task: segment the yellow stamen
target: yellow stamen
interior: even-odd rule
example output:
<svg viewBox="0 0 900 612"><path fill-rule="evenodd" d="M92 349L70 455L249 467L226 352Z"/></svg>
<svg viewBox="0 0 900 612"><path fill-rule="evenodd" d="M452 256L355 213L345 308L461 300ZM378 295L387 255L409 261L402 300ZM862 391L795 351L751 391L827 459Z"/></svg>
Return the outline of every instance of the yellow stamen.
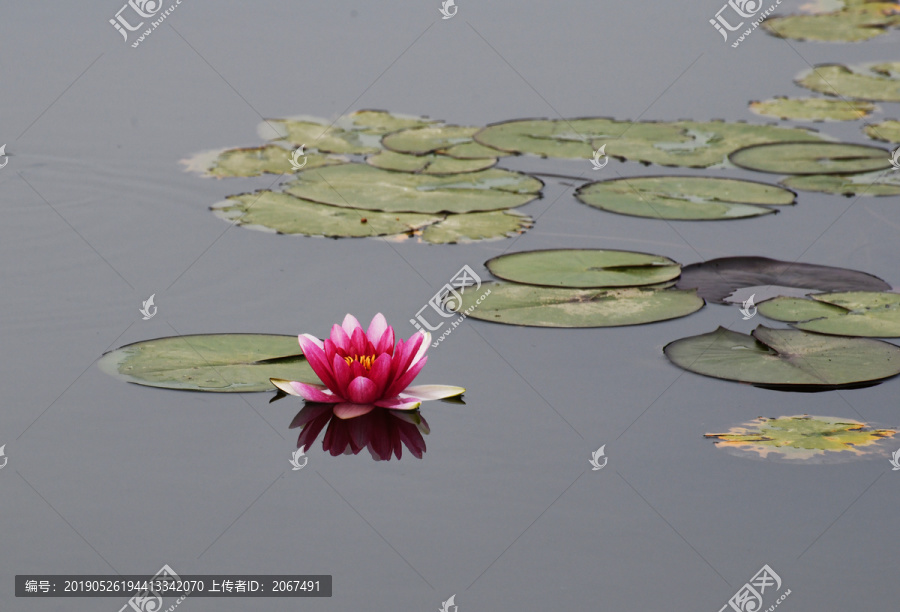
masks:
<svg viewBox="0 0 900 612"><path fill-rule="evenodd" d="M375 357L370 355L361 356L358 355L343 357L349 367L355 361L360 363L367 371L371 369L375 359Z"/></svg>

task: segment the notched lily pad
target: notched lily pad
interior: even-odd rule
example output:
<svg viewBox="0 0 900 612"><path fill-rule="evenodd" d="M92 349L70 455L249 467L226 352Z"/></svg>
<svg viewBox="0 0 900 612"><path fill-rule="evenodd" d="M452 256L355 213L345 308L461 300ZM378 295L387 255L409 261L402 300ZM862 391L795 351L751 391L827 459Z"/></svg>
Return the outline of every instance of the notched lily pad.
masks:
<svg viewBox="0 0 900 612"><path fill-rule="evenodd" d="M867 66L846 66L839 64L831 64L819 65L801 75L796 81L802 87L825 94L825 95L873 101L895 102L900 101L900 62L890 62Z"/></svg>
<svg viewBox="0 0 900 612"><path fill-rule="evenodd" d="M725 304L726 298L736 290L744 287L777 286L825 291L886 291L891 289L890 285L878 277L862 272L848 269L804 263L789 262L753 256L719 258L683 267L681 275L676 286L680 289L697 289L698 295L708 301Z"/></svg>
<svg viewBox="0 0 900 612"><path fill-rule="evenodd" d="M253 193L230 196L223 202L211 208L220 218L254 229L262 229L284 234L301 234L310 236L341 237L369 237L409 233L441 220L443 216L412 213L386 213L381 211L343 208L317 203L280 192L260 191Z"/></svg>
<svg viewBox="0 0 900 612"><path fill-rule="evenodd" d="M736 179L681 176L655 176L614 179L587 184L578 189L575 195L580 201L593 207L615 213L641 217L675 220L715 220L741 218L770 214L776 211L767 206L793 205L795 197L793 192L776 186Z"/></svg>
<svg viewBox="0 0 900 612"><path fill-rule="evenodd" d="M900 25L900 9L897 4L888 2L869 2L845 7L839 11L809 15L793 15L773 17L763 22L763 27L772 34L781 38L830 42L854 42L866 40L886 33L890 27Z"/></svg>
<svg viewBox="0 0 900 612"><path fill-rule="evenodd" d="M900 173L890 170L849 175L813 175L789 177L779 182L784 186L796 190L820 192L848 196L889 196L900 195Z"/></svg>
<svg viewBox="0 0 900 612"><path fill-rule="evenodd" d="M468 173L488 169L496 164L497 158L465 159L459 159L439 154L411 155L385 150L375 155L367 157L366 162L370 165L382 169L394 171L435 175L446 175Z"/></svg>
<svg viewBox="0 0 900 612"><path fill-rule="evenodd" d="M533 226L533 219L529 216L510 210L456 214L447 215L443 220L424 228L422 232L422 241L434 244L445 244L466 243L484 240L495 240L510 237L524 232Z"/></svg>
<svg viewBox="0 0 900 612"><path fill-rule="evenodd" d="M526 326L566 328L611 327L650 323L687 316L703 307L704 303L693 291L657 290L632 287L617 289L571 289L498 282L483 283L479 291L467 291L462 294L462 302L454 311L467 313L469 317L490 322Z"/></svg>
<svg viewBox="0 0 900 612"><path fill-rule="evenodd" d="M677 278L681 270L680 264L662 256L629 251L594 249L553 249L528 251L502 255L489 260L484 264L492 274L502 279L517 283L548 287L588 288L632 287L662 283Z"/></svg>
<svg viewBox="0 0 900 612"><path fill-rule="evenodd" d="M300 173L297 179L286 186L285 191L301 198L341 207L381 210L387 212L415 212L429 214L444 212L457 213L506 209L523 205L538 197L543 183L525 174L498 169L444 176L413 174L384 170L363 164L346 164Z"/></svg>
<svg viewBox="0 0 900 612"><path fill-rule="evenodd" d="M260 147L237 148L207 153L201 153L183 162L189 170L203 173L209 176L224 178L229 177L249 177L258 176L264 173L279 174L291 174L297 171L291 164L292 151L279 146L270 144ZM303 169L310 169L343 163L347 160L336 157L313 153L306 153L299 163L304 164Z"/></svg>
<svg viewBox="0 0 900 612"><path fill-rule="evenodd" d="M519 153L550 157L591 159L594 150L606 144L605 153L611 157L670 166L693 167L707 167L723 163L728 153L736 149L754 144L789 141L821 141L822 137L814 132L804 129L719 121L701 122L686 121L668 122L640 122L622 121L606 118L583 118L564 120L531 119L510 121L491 125L475 134L475 140L485 145L512 153Z"/></svg>
<svg viewBox="0 0 900 612"><path fill-rule="evenodd" d="M882 440L893 438L897 431L889 429L875 429L862 422L844 418L801 415L772 418L761 417L741 426L734 427L724 433L707 433L704 437L716 439L716 447L739 456L752 456L758 458L819 463L831 463L884 454L884 449L879 444Z"/></svg>
<svg viewBox="0 0 900 612"><path fill-rule="evenodd" d="M900 294L885 292L840 292L810 295L809 299L780 297L764 301L758 305L759 313L771 319L788 322L795 328L823 334L862 337L900 337Z"/></svg>
<svg viewBox="0 0 900 612"><path fill-rule="evenodd" d="M179 390L217 392L254 392L274 390L269 378L280 378L315 384L322 384L301 353L296 336L257 334L203 334L159 338L130 344L105 354L97 363L101 370L125 381L147 386Z"/></svg>
<svg viewBox="0 0 900 612"><path fill-rule="evenodd" d="M778 174L807 175L855 174L886 169L891 167L889 152L878 147L843 143L816 143L799 142L756 145L737 150L730 154L729 158L732 163L739 167L754 171Z"/></svg>
<svg viewBox="0 0 900 612"><path fill-rule="evenodd" d="M869 102L837 100L818 98L795 98L778 97L767 100L751 102L749 107L751 111L759 115L768 116L787 120L834 121L851 121L865 118L875 110L875 105Z"/></svg>
<svg viewBox="0 0 900 612"><path fill-rule="evenodd" d="M798 330L784 330L759 326L749 335L734 332L722 327L713 332L674 341L664 347L665 356L678 367L705 376L746 383L777 390L810 392L872 385L900 373L900 348L887 342L865 338L849 338L821 335Z"/></svg>

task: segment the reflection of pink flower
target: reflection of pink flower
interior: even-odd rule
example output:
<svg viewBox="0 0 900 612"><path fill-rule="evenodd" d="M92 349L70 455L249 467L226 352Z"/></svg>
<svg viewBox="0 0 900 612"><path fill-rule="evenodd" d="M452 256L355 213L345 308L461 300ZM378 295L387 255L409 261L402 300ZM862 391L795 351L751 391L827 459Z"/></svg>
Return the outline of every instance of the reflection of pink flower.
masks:
<svg viewBox="0 0 900 612"><path fill-rule="evenodd" d="M334 411L335 404L307 403L291 422L291 428L303 427L298 439L298 447L308 451L324 427L328 426L323 439L323 448L333 456L344 454L358 454L363 448L367 448L375 460L390 460L393 454L400 460L404 444L414 456L421 459L426 449L423 434L429 434L428 424L418 411L402 411L378 408L356 418L348 420L337 417Z"/></svg>
<svg viewBox="0 0 900 612"><path fill-rule="evenodd" d="M311 367L324 384L318 385L271 378L273 384L286 393L303 397L307 401L334 404L334 414L341 419L348 419L365 415L377 407L399 410L411 410L419 407L421 401L447 398L463 394L465 388L440 385L409 386L427 362L424 355L430 342L430 334L418 332L405 342L401 339L394 347L394 331L380 312L373 319L367 331L363 330L356 318L348 313L341 326L334 324L330 338L323 342L308 334L300 334L299 341L301 349Z"/></svg>

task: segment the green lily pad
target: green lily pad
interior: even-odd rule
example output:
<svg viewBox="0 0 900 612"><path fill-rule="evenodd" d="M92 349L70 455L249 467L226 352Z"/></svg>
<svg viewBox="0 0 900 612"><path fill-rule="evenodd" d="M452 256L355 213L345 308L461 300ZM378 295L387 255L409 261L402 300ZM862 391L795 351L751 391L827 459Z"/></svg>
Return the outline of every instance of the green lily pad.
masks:
<svg viewBox="0 0 900 612"><path fill-rule="evenodd" d="M555 249L526 251L498 256L484 263L494 276L513 282L547 287L592 288L632 287L666 282L679 276L681 269L680 264L662 256L629 251L594 249Z"/></svg>
<svg viewBox="0 0 900 612"><path fill-rule="evenodd" d="M422 233L422 239L426 242L434 244L443 244L466 243L483 240L492 240L501 239L522 233L533 225L533 219L526 215L510 210L479 212L447 215L445 219L426 227Z"/></svg>
<svg viewBox="0 0 900 612"><path fill-rule="evenodd" d="M338 123L346 123L351 129L358 130L371 134L385 134L399 130L430 125L438 122L424 117L395 114L381 110L360 110L351 114Z"/></svg>
<svg viewBox="0 0 900 612"><path fill-rule="evenodd" d="M409 155L386 150L367 158L366 162L375 167L387 170L435 175L449 175L480 171L495 166L497 158L467 159L459 159L443 155L432 154L422 155Z"/></svg>
<svg viewBox="0 0 900 612"><path fill-rule="evenodd" d="M819 141L823 138L816 133L803 129L718 121L704 122L681 121L675 122L640 122L620 121L604 118L586 118L566 120L519 120L490 125L475 134L475 140L481 144L512 153L521 153L550 157L591 159L594 150L606 144L605 154L627 160L671 166L694 167L706 167L723 163L728 153L736 149L754 144L788 141Z"/></svg>
<svg viewBox="0 0 900 612"><path fill-rule="evenodd" d="M212 208L219 217L253 229L266 229L280 233L332 237L368 237L408 233L442 220L443 216L412 213L386 213L381 211L343 208L317 203L280 192L260 191L253 193L230 196L223 202Z"/></svg>
<svg viewBox="0 0 900 612"><path fill-rule="evenodd" d="M900 143L900 121L896 120L887 120L882 122L865 126L864 131L871 138L887 142L896 143Z"/></svg>
<svg viewBox="0 0 900 612"><path fill-rule="evenodd" d="M304 120L286 119L268 119L267 124L282 132L284 140L296 146L303 145L308 149L314 149L319 152L342 154L371 154L380 150L380 138L378 134L368 134L361 130L346 130L335 125L330 127L328 123Z"/></svg>
<svg viewBox="0 0 900 612"><path fill-rule="evenodd" d="M854 174L891 168L890 153L878 147L843 143L815 143L800 142L756 145L737 150L729 156L730 161L739 167L760 172L801 175Z"/></svg>
<svg viewBox="0 0 900 612"><path fill-rule="evenodd" d="M780 183L789 188L798 190L820 192L848 196L887 196L900 195L900 174L892 170L857 174L848 176L834 175L819 175L795 176L784 179Z"/></svg>
<svg viewBox="0 0 900 612"><path fill-rule="evenodd" d="M538 180L521 173L497 169L446 176L414 174L384 170L364 164L345 164L300 173L297 180L288 184L284 190L295 196L334 206L380 210L387 212L415 212L429 214L444 212L457 213L505 209L520 206L537 198L543 184Z"/></svg>
<svg viewBox="0 0 900 612"><path fill-rule="evenodd" d="M593 207L615 213L641 217L676 220L715 220L741 218L769 214L776 211L766 206L794 204L794 192L771 185L734 179L682 176L654 176L615 179L586 184L574 193L578 200Z"/></svg>
<svg viewBox="0 0 900 612"><path fill-rule="evenodd" d="M854 42L866 40L886 33L890 27L900 25L900 11L896 3L878 2L848 6L839 11L809 15L791 15L768 18L762 25L765 29L777 37L798 40L805 40L831 42Z"/></svg>
<svg viewBox="0 0 900 612"><path fill-rule="evenodd" d="M469 159L481 157L493 158L504 153L496 149L479 145L473 141L474 134L479 131L481 127L447 126L431 126L409 129L389 134L383 138L382 145L393 152L420 155L442 151L452 151L451 156L461 158Z"/></svg>
<svg viewBox="0 0 900 612"><path fill-rule="evenodd" d="M203 334L159 338L127 345L106 354L97 362L101 370L125 381L147 386L180 390L218 392L254 392L274 390L269 378L279 378L317 384L321 382L301 353L296 336L257 334Z"/></svg>
<svg viewBox="0 0 900 612"><path fill-rule="evenodd" d="M900 337L900 294L884 292L840 292L810 295L810 299L779 297L764 301L758 305L759 313L771 319L790 322L793 327L807 331L833 335L865 337Z"/></svg>
<svg viewBox="0 0 900 612"><path fill-rule="evenodd" d="M759 325L750 335L734 332L722 327L713 332L674 341L664 347L664 353L671 362L688 371L707 376L785 390L812 391L853 387L884 380L900 373L900 347L880 340L828 336L796 330L772 329Z"/></svg>
<svg viewBox="0 0 900 612"><path fill-rule="evenodd" d="M837 455L833 461L883 453L876 445L884 439L893 437L897 432L889 429L874 429L861 422L852 419L803 415L794 415L775 418L761 417L723 433L707 433L704 437L716 439L716 447L738 454L749 454L760 457L803 461Z"/></svg>
<svg viewBox="0 0 900 612"><path fill-rule="evenodd" d="M898 68L900 61L869 66L846 66L838 64L819 65L801 75L796 82L802 87L825 94L825 95L873 101L895 102L900 101L900 76Z"/></svg>
<svg viewBox="0 0 900 612"><path fill-rule="evenodd" d="M296 172L291 163L292 151L279 146L270 144L261 147L237 148L223 151L214 157L206 153L202 153L184 162L190 170L198 170L210 176L221 177L249 177L258 176L264 173L279 174L291 174ZM307 153L301 159L305 159L304 170L343 163L342 159L315 153Z"/></svg>
<svg viewBox="0 0 900 612"><path fill-rule="evenodd" d="M869 102L836 100L819 98L795 98L777 97L763 101L755 101L750 103L750 110L756 114L784 119L822 121L826 120L841 121L847 121L863 119L875 110L875 105Z"/></svg>
<svg viewBox="0 0 900 612"><path fill-rule="evenodd" d="M848 269L804 263L788 262L761 257L724 257L682 267L681 275L676 286L680 289L697 289L698 295L708 301L726 304L725 299L738 289L747 287L768 286L790 287L824 291L884 291L892 289L890 285L878 277L862 272Z"/></svg>
<svg viewBox="0 0 900 612"><path fill-rule="evenodd" d="M703 307L704 303L693 291L657 290L634 287L615 289L574 289L525 285L515 283L487 282L477 291L467 291L462 294L462 302L455 310L472 318L498 323L526 326L564 328L611 327L644 324L687 316Z"/></svg>

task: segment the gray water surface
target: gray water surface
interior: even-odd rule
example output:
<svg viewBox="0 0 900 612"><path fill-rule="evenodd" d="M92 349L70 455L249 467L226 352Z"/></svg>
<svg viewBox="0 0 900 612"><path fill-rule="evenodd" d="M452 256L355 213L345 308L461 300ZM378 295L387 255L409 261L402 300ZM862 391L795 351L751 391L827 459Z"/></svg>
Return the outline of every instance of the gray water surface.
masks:
<svg viewBox="0 0 900 612"><path fill-rule="evenodd" d="M808 394L780 393L684 373L662 357L665 343L725 326L747 333L765 319L742 321L736 307L710 305L688 318L630 328L579 330L519 328L467 320L434 350L419 382L464 385L466 406L433 402L422 409L431 426L425 458L376 463L367 455L331 457L315 444L305 470L290 470L297 432L287 428L302 404L292 397L270 404L271 393L224 395L179 392L128 385L102 373L94 363L104 351L132 342L177 334L244 332L323 335L349 311L365 322L381 311L405 338L414 331L406 321L466 263L487 279L483 261L507 251L568 247L625 249L662 254L685 264L728 255L757 255L865 270L898 286L898 197L855 199L802 192L797 205L774 216L715 223L666 222L607 214L574 200L571 181L549 178L542 199L525 207L536 227L515 240L451 246L279 236L231 227L207 210L226 195L270 186L275 177L217 181L186 173L178 161L202 150L260 144L256 129L262 118L304 114L332 119L350 110L376 108L477 125L524 117L608 116L624 119L722 119L766 123L746 109L748 102L778 95L806 96L792 78L816 63L897 60L898 33L854 45L787 42L756 31L734 50L707 24L721 3L460 2L457 16L442 21L438 1L292 3L185 0L138 48L131 48L109 23L120 3L9 3L0 22L0 124L11 162L0 171L0 342L2 346L0 437L10 463L0 471L0 611L118 611L128 599L16 599L15 574L153 574L166 563L180 574L332 574L335 594L329 599L189 599L178 607L186 612L261 610L437 610L453 593L460 611L718 610L766 563L792 592L780 610L897 609L896 529L900 479L884 458L830 465L797 465L729 456L701 437L758 417L809 413L865 420L879 427L898 426L898 378L861 390ZM613 161L593 178L674 173L777 181L742 170L685 170ZM580 175L589 161L506 158L502 167ZM860 122L814 125L836 138L865 144ZM593 472L587 460L604 443L609 464ZM154 293L159 314L145 322L137 310ZM898 104L880 104L874 120L900 116ZM781 12L797 11L801 1L785 0Z"/></svg>

